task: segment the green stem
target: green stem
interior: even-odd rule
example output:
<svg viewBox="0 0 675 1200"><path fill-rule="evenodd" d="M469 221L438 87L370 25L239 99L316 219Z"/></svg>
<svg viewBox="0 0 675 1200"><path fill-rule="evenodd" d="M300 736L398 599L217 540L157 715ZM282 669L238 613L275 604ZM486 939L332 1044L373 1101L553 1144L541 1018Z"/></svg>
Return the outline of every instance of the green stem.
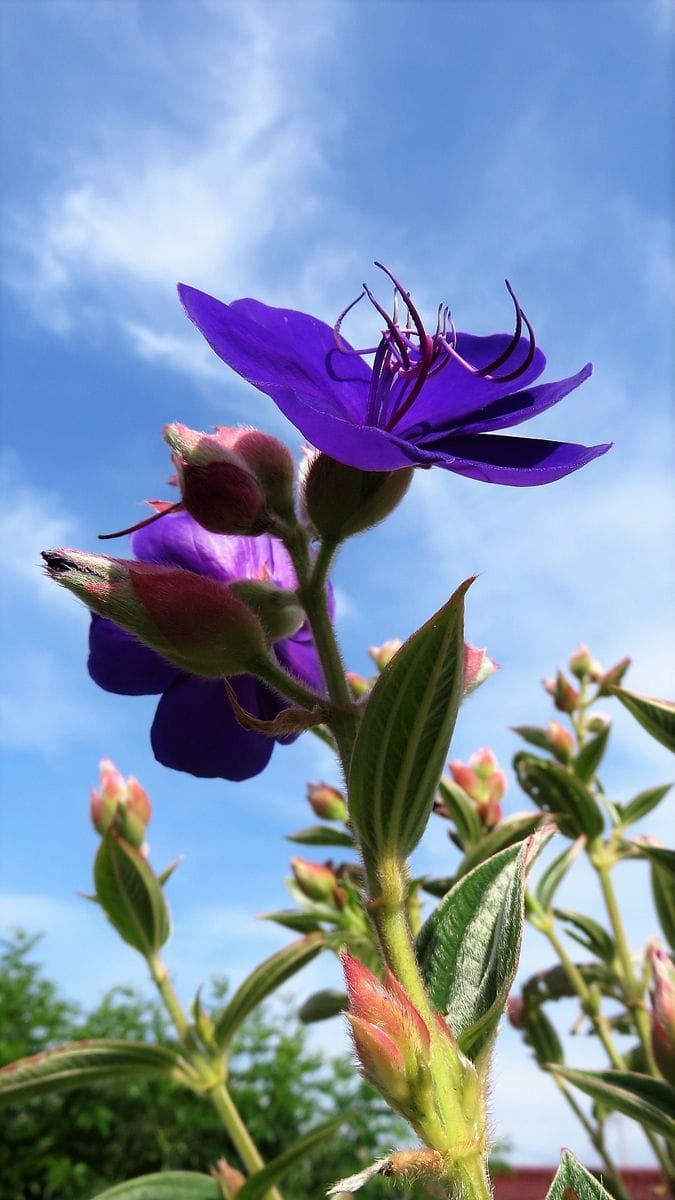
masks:
<svg viewBox="0 0 675 1200"><path fill-rule="evenodd" d="M210 1100L221 1117L224 1127L246 1171L250 1175L262 1170L265 1164L234 1102L224 1081L215 1081L209 1084L209 1080L214 1078L214 1068L217 1064L209 1060L200 1049L170 980L166 966L156 953L146 957L151 976L175 1028L187 1058L203 1077ZM268 1188L265 1194L266 1200L284 1200L281 1194L275 1186Z"/></svg>

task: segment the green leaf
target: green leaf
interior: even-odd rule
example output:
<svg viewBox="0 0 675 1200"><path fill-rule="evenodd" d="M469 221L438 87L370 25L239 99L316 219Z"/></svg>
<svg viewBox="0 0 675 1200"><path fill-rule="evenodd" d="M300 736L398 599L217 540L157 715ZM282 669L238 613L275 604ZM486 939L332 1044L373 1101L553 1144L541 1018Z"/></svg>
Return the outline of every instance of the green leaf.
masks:
<svg viewBox="0 0 675 1200"><path fill-rule="evenodd" d="M563 879L586 844L586 837L582 834L575 842L552 861L543 873L535 889L535 896L544 911L548 911L551 905L556 891Z"/></svg>
<svg viewBox="0 0 675 1200"><path fill-rule="evenodd" d="M658 866L667 874L675 879L675 851L659 846L654 846L638 841L629 843L639 852L640 856L645 857Z"/></svg>
<svg viewBox="0 0 675 1200"><path fill-rule="evenodd" d="M22 1101L47 1092L58 1092L73 1088L136 1079L162 1077L180 1080L183 1061L171 1048L138 1042L112 1039L91 1039L73 1043L12 1063L0 1070L0 1105Z"/></svg>
<svg viewBox="0 0 675 1200"><path fill-rule="evenodd" d="M568 998L576 995L575 987L571 984L565 969L560 963L530 977L523 986L522 991L523 999L527 1006ZM618 1000L622 1000L622 985L615 972L609 969L606 964L599 962L578 962L574 964L587 985L596 985L603 995Z"/></svg>
<svg viewBox="0 0 675 1200"><path fill-rule="evenodd" d="M467 850L481 839L482 825L474 804L464 791L449 778L441 778L438 790L440 799L447 810L456 830L462 849Z"/></svg>
<svg viewBox="0 0 675 1200"><path fill-rule="evenodd" d="M614 960L616 952L613 940L607 932L598 922L582 913L574 912L569 910L554 908L554 915L568 926L573 926L566 929L567 934L598 958L610 965Z"/></svg>
<svg viewBox="0 0 675 1200"><path fill-rule="evenodd" d="M114 928L126 942L146 957L158 951L170 937L170 917L161 884L140 852L112 832L108 832L103 838L95 860L94 877L97 898Z"/></svg>
<svg viewBox="0 0 675 1200"><path fill-rule="evenodd" d="M636 1120L642 1127L675 1141L675 1089L666 1082L654 1079L650 1076L628 1071L584 1071L554 1066L551 1070L599 1103Z"/></svg>
<svg viewBox="0 0 675 1200"><path fill-rule="evenodd" d="M447 876L445 877L424 877L421 885L424 891L437 898L443 898L454 884L456 880L456 876Z"/></svg>
<svg viewBox="0 0 675 1200"><path fill-rule="evenodd" d="M93 1200L220 1200L220 1192L216 1181L210 1176L187 1171L178 1170L147 1175L120 1183L93 1198Z"/></svg>
<svg viewBox="0 0 675 1200"><path fill-rule="evenodd" d="M325 948L325 939L321 933L313 933L292 943L260 963L238 988L215 1023L214 1036L216 1044L222 1049L227 1048L237 1030L249 1014L269 995Z"/></svg>
<svg viewBox="0 0 675 1200"><path fill-rule="evenodd" d="M535 1005L529 1008L525 1005L522 1018L524 1040L532 1047L538 1065L549 1064L562 1064L564 1059L563 1050L556 1029L540 1005Z"/></svg>
<svg viewBox="0 0 675 1200"><path fill-rule="evenodd" d="M459 587L449 601L401 647L376 681L368 699L354 749L349 777L350 816L366 852L392 856L404 860L418 843L426 825L446 757L463 691L463 618L464 596L472 580L468 580Z"/></svg>
<svg viewBox="0 0 675 1200"><path fill-rule="evenodd" d="M653 860L651 866L651 880L653 897L662 930L671 950L675 951L675 879L669 869Z"/></svg>
<svg viewBox="0 0 675 1200"><path fill-rule="evenodd" d="M616 686L609 686L608 691L619 699L624 706L650 735L670 750L675 752L675 703L642 695Z"/></svg>
<svg viewBox="0 0 675 1200"><path fill-rule="evenodd" d="M457 878L463 877L482 862L510 846L522 842L524 838L532 834L541 823L543 818L541 812L526 812L513 814L502 821L491 831L483 836L479 843L469 851L460 865Z"/></svg>
<svg viewBox="0 0 675 1200"><path fill-rule="evenodd" d="M345 992L335 989L324 989L313 994L304 1002L298 1013L298 1017L303 1024L308 1024L332 1018L345 1011L348 1007L348 998Z"/></svg>
<svg viewBox="0 0 675 1200"><path fill-rule="evenodd" d="M299 831L292 835L286 835L285 840L304 845L354 847L354 838L346 831L326 825L316 825Z"/></svg>
<svg viewBox="0 0 675 1200"><path fill-rule="evenodd" d="M521 787L539 807L555 815L561 831L567 836L575 838L584 833L590 839L600 836L604 829L604 817L592 792L568 769L557 763L540 759L526 752L519 752L512 761Z"/></svg>
<svg viewBox="0 0 675 1200"><path fill-rule="evenodd" d="M671 789L672 785L667 784L645 790L637 795L627 804L620 808L621 823L625 826L637 822L657 807Z"/></svg>
<svg viewBox="0 0 675 1200"><path fill-rule="evenodd" d="M276 913L262 914L261 919L271 921L295 932L307 934L320 930L320 919L314 912L299 910L280 910Z"/></svg>
<svg viewBox="0 0 675 1200"><path fill-rule="evenodd" d="M512 727L512 731L517 734L529 744L546 751L550 750L550 745L547 732L544 728L535 726L524 725L522 726Z"/></svg>
<svg viewBox="0 0 675 1200"><path fill-rule="evenodd" d="M237 1200L262 1200L268 1190L298 1161L307 1155L329 1135L354 1116L354 1112L347 1112L331 1118L317 1126L262 1169L249 1177L244 1185L237 1193Z"/></svg>
<svg viewBox="0 0 675 1200"><path fill-rule="evenodd" d="M417 951L423 976L432 1002L437 1009L448 1016L450 1026L462 1049L474 1059L489 1042L501 1015L517 966L522 934L526 870L542 835L537 839L531 838L522 844L510 847L484 862L456 883L422 928L417 940Z"/></svg>
<svg viewBox="0 0 675 1200"><path fill-rule="evenodd" d="M546 1200L612 1200L610 1195L596 1178L587 1171L569 1151L563 1150L561 1157L561 1163L547 1194Z"/></svg>
<svg viewBox="0 0 675 1200"><path fill-rule="evenodd" d="M601 762L605 752L611 727L608 725L584 745L574 759L571 765L577 777L587 784L592 780Z"/></svg>

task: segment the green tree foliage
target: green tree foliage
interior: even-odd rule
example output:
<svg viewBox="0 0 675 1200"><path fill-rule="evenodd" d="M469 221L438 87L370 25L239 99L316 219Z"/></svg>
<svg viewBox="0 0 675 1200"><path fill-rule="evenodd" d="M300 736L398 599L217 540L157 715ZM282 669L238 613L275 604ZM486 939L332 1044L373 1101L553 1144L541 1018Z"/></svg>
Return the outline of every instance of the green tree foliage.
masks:
<svg viewBox="0 0 675 1200"><path fill-rule="evenodd" d="M237 1166L236 1152L228 1145L218 1117L208 1103L161 1080L144 1083L76 1091L40 1098L5 1111L0 1149L0 1200L86 1200L117 1181L164 1169L207 1170L221 1155ZM287 1177L283 1189L285 1200L301 1200L321 1195L334 1180L367 1164L404 1140L405 1129L356 1073L348 1057L331 1059L307 1046L307 1033L294 1017L275 1008L274 1016L265 1008L250 1017L234 1047L231 1081L234 1098L264 1157L270 1160L325 1116L357 1107L360 1112ZM38 938L19 934L11 941L0 944L0 1066L68 1040L90 1037L130 1038L169 1043L172 1035L161 1008L132 989L113 988L88 1015L61 997L55 984L45 978L34 957ZM391 1188L384 1182L372 1181L372 1200L391 1195ZM216 999L225 995L223 982L214 984Z"/></svg>

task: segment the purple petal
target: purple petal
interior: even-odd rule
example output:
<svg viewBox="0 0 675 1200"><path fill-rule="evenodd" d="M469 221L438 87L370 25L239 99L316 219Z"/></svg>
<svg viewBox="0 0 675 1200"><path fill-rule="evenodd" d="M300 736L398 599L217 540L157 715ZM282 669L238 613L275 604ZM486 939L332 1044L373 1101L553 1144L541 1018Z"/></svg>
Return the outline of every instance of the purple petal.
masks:
<svg viewBox="0 0 675 1200"><path fill-rule="evenodd" d="M93 614L90 627L88 669L91 677L103 690L124 695L148 695L162 693L180 674L175 667L164 660L153 650L143 645L108 619Z"/></svg>
<svg viewBox="0 0 675 1200"><path fill-rule="evenodd" d="M222 681L183 676L175 681L160 700L151 731L151 740L155 758L165 766L203 778L221 778L233 781L248 779L260 773L269 762L275 743L273 739L243 728L236 720ZM258 682L251 677L241 676L231 680L242 708L256 716L268 717L267 709L261 707Z"/></svg>
<svg viewBox="0 0 675 1200"><path fill-rule="evenodd" d="M333 411L351 420L361 420L365 410L371 371L358 355L346 355L337 350L332 328L312 316L292 310L272 308L252 299L239 300L227 305L198 290L179 283L179 295L186 313L221 359L246 380L278 402L278 392L292 389L313 397L316 404L325 412Z"/></svg>
<svg viewBox="0 0 675 1200"><path fill-rule="evenodd" d="M186 512L170 513L133 534L131 543L135 556L141 561L181 567L225 582L245 578L259 579L266 568L275 582L286 587L296 587L295 575L287 552L281 542L266 535L255 537L229 536L210 533L204 529Z"/></svg>
<svg viewBox="0 0 675 1200"><path fill-rule="evenodd" d="M477 434L469 436L451 436L435 447L437 451L443 451L443 457L437 458L438 465L459 474L481 481L513 486L533 486L555 481L579 469L611 448L611 444L588 447L567 443L488 434Z"/></svg>
<svg viewBox="0 0 675 1200"><path fill-rule="evenodd" d="M304 627L295 636L276 643L274 649L281 665L291 674L319 693L324 693L326 689L322 671L314 644L309 633L303 634Z"/></svg>
<svg viewBox="0 0 675 1200"><path fill-rule="evenodd" d="M493 402L485 407L480 413L475 413L479 420L461 424L458 430L462 435L481 433L511 427L533 418L553 406L578 387L592 374L592 365L589 363L576 374L563 380L543 384L531 389L523 390Z"/></svg>
<svg viewBox="0 0 675 1200"><path fill-rule="evenodd" d="M495 382L472 374L464 367L452 359L438 374L425 382L420 394L396 431L400 436L410 437L420 422L432 429L448 429L462 422L477 412L514 392L514 387L521 389L533 382L542 374L546 364L545 355L537 348L532 363L518 379L503 383ZM487 365L501 354L511 341L510 334L498 334L481 337L458 332L456 349L459 355L471 365L479 368ZM529 343L523 337L512 358L495 371L497 375L509 372L525 359Z"/></svg>

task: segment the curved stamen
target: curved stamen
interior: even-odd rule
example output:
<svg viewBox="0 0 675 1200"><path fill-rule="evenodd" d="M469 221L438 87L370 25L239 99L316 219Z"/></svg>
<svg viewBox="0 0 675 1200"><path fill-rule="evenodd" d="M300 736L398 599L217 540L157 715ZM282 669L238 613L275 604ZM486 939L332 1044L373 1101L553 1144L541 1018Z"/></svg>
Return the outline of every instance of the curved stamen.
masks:
<svg viewBox="0 0 675 1200"><path fill-rule="evenodd" d="M342 339L340 331L343 320L354 307L364 298L365 292L362 291L339 315L333 327L333 332L336 348L341 352L347 354L355 354L360 355L374 352L376 348L353 349Z"/></svg>
<svg viewBox="0 0 675 1200"><path fill-rule="evenodd" d="M406 367L410 365L409 361L408 350L399 328L388 314L385 309L381 306L365 283L363 285L365 293L377 311L382 317L391 336L397 347Z"/></svg>
<svg viewBox="0 0 675 1200"><path fill-rule="evenodd" d="M115 532L97 535L99 540L109 540L130 534L153 523L165 516L169 513L182 510L183 506L182 502L177 502L141 521L127 528Z"/></svg>
<svg viewBox="0 0 675 1200"><path fill-rule="evenodd" d="M522 311L512 288L508 280L504 281L514 304L516 316L516 324L514 333L511 340L503 352L491 362L481 368L477 369L477 374L485 376L490 374L493 370L502 365L511 355L519 343L522 331Z"/></svg>
<svg viewBox="0 0 675 1200"><path fill-rule="evenodd" d="M413 323L420 342L419 349L426 363L429 359L430 355L429 339L421 318L410 297L410 293L406 291L388 268L379 262L375 261L374 265L383 271L390 279L403 298L405 304Z"/></svg>
<svg viewBox="0 0 675 1200"><path fill-rule="evenodd" d="M536 349L536 344L534 330L529 320L524 312L519 305L519 311L528 331L529 339L528 351L526 357L519 367L507 374L498 376L491 376L493 382L506 382L514 380L521 376L526 372L533 361Z"/></svg>

